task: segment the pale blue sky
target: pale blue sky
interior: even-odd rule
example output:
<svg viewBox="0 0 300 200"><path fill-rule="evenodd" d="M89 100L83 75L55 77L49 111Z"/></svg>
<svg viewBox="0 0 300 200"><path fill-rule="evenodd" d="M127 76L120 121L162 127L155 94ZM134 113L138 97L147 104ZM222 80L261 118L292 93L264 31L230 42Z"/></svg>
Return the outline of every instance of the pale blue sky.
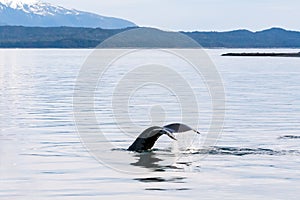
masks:
<svg viewBox="0 0 300 200"><path fill-rule="evenodd" d="M280 27L292 30L300 30L300 0L45 0L51 3L69 8L88 11L107 16L114 16L130 20L141 26L146 26L155 27L167 30L201 30L208 31L213 30L220 31L236 29L247 29L255 31L273 27Z"/></svg>

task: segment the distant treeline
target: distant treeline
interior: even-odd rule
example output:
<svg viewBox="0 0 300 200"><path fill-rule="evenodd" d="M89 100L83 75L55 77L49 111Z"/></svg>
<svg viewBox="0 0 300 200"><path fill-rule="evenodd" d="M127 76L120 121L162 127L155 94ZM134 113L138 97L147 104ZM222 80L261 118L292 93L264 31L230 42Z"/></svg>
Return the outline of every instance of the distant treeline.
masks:
<svg viewBox="0 0 300 200"><path fill-rule="evenodd" d="M0 48L91 48L95 47L100 43L111 36L127 29L111 29L86 28L64 27L51 27L47 28L43 27L33 27L11 26L0 26Z"/></svg>
<svg viewBox="0 0 300 200"><path fill-rule="evenodd" d="M64 27L51 27L47 28L41 27L4 26L3 26L0 26L0 48L93 48L111 36L129 29L114 29L112 30L96 28L86 28ZM211 48L300 48L300 32L286 30L277 28L270 29L258 32L252 32L245 30L239 30L227 32L180 32L192 38L199 43L202 47ZM152 45L160 48L160 43L156 44ZM149 37L146 34L145 37Z"/></svg>
<svg viewBox="0 0 300 200"><path fill-rule="evenodd" d="M289 31L279 28L273 28L257 32L253 32L246 30L238 30L226 32L194 32L184 33L186 34L195 40L204 47L213 47L236 48L300 48L300 32L293 31Z"/></svg>

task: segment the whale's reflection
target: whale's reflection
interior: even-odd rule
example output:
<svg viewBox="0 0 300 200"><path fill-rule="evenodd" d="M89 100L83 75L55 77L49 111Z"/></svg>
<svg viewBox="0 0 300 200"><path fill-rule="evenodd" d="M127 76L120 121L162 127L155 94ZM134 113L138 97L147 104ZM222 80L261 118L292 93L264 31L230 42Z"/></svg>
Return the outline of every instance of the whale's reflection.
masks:
<svg viewBox="0 0 300 200"><path fill-rule="evenodd" d="M157 157L156 153L152 152L143 152L145 153L141 153L134 155L134 157L139 159L135 162L130 165L136 166L148 168L153 169L161 167L158 163L163 160Z"/></svg>
<svg viewBox="0 0 300 200"><path fill-rule="evenodd" d="M157 151L153 150L155 151L146 151L141 153L137 153L132 156L135 158L135 162L130 163L130 165L138 167L146 168L147 169L156 172L164 171L168 171L172 170L173 171L180 170L184 169L179 166L177 166L176 162L178 158L177 155L167 151ZM179 163L182 165L188 165L188 163Z"/></svg>
<svg viewBox="0 0 300 200"><path fill-rule="evenodd" d="M153 171L164 171L166 167L170 167L170 165L163 165L162 163L164 160L161 155L153 151L148 151L146 152L140 153L136 153L134 156L135 159L136 157L136 162L130 163L131 165L145 168L150 169Z"/></svg>
<svg viewBox="0 0 300 200"><path fill-rule="evenodd" d="M171 165L167 165L168 161L167 163L165 159L163 157L167 155L162 155L161 152L156 152L150 151L148 152L138 153L133 156L138 160L136 162L132 163L131 164L131 165L144 168L150 169L155 173L151 173L149 177L144 177L134 178L134 180L141 182L146 184L145 190L156 191L181 191L192 190L189 188L183 186L186 182L186 177L178 176L179 175L174 176L175 174L170 175L169 173L165 173L166 169L175 168L177 168ZM176 187L175 188L173 184L171 188L168 184L171 183L175 183ZM152 176L154 175L160 175L158 176ZM157 183L161 183L158 186ZM162 172L164 173L159 173Z"/></svg>

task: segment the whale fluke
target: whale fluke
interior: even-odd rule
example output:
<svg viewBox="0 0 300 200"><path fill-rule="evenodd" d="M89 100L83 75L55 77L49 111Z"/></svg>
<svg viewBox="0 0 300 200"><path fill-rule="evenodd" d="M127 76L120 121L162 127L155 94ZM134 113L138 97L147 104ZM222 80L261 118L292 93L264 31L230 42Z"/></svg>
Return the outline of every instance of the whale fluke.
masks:
<svg viewBox="0 0 300 200"><path fill-rule="evenodd" d="M189 131L193 131L199 134L201 133L198 131L184 124L177 123L173 123L162 127L156 126L151 127L143 131L127 150L132 151L143 151L148 150L152 148L159 137L165 134L166 135L170 137L171 139L176 140L176 136L172 133L177 133Z"/></svg>
<svg viewBox="0 0 300 200"><path fill-rule="evenodd" d="M176 133L189 131L193 131L199 134L200 134L200 132L184 124L178 123L172 123L174 124L170 124L163 127L163 128L168 130L173 133Z"/></svg>

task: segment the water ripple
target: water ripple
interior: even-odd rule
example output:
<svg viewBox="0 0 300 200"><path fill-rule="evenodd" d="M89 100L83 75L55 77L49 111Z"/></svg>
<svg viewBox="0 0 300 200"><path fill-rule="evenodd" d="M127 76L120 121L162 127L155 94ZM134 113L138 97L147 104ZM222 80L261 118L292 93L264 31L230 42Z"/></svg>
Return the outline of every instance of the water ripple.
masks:
<svg viewBox="0 0 300 200"><path fill-rule="evenodd" d="M185 181L183 181L187 178L183 177L175 177L167 179L162 177L152 177L148 178L141 178L133 179L141 182L147 182L145 183L154 182L165 182L180 183L185 183Z"/></svg>
<svg viewBox="0 0 300 200"><path fill-rule="evenodd" d="M191 154L196 155L194 154L199 154L218 155L231 155L236 156L255 155L269 155L273 156L290 155L300 155L300 151L296 150L275 150L263 148L247 148L229 147L212 147L214 148L206 149L200 149L195 151L194 149L191 153ZM187 152L184 154L188 154Z"/></svg>
<svg viewBox="0 0 300 200"><path fill-rule="evenodd" d="M300 136L290 135L284 135L286 136L282 136L277 139L300 139Z"/></svg>

